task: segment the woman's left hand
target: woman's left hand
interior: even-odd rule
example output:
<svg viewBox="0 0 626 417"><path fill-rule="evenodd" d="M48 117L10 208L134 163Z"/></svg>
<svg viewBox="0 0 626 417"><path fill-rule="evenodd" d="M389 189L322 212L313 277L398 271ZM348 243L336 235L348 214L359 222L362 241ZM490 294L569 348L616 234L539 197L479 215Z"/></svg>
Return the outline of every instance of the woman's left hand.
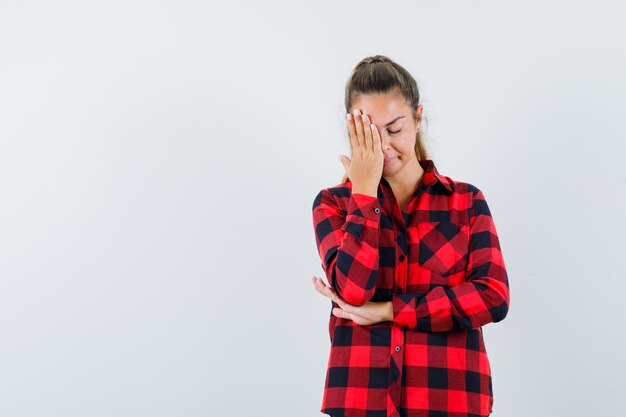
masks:
<svg viewBox="0 0 626 417"><path fill-rule="evenodd" d="M312 282L316 290L323 295L327 297L339 305L339 308L333 308L332 313L338 317L352 320L359 325L369 325L385 321L393 321L392 303L390 301L384 302L369 302L360 306L356 306L348 303L341 299L331 287L326 285L324 281L320 278L313 276Z"/></svg>

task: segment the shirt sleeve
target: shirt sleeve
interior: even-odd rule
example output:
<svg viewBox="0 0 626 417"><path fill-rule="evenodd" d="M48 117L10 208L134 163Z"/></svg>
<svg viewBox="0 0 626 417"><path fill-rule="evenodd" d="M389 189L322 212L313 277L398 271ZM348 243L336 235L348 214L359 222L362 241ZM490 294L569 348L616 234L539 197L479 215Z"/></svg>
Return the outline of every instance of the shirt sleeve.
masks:
<svg viewBox="0 0 626 417"><path fill-rule="evenodd" d="M381 209L377 197L358 193L351 193L348 203L346 212L342 212L334 197L328 189L323 189L316 197L313 204L312 214L317 247L322 263L322 267L330 284L338 295L349 304L356 305L362 305L368 302L374 295L379 268L379 229L381 214Z"/></svg>
<svg viewBox="0 0 626 417"><path fill-rule="evenodd" d="M441 332L477 328L491 322L497 322L503 320L507 314L510 304L509 283L496 229L491 213L482 191L478 190L473 197L470 227L469 255L466 282L447 288L437 287L425 293L392 294L393 320L395 325L417 331L432 332Z"/></svg>

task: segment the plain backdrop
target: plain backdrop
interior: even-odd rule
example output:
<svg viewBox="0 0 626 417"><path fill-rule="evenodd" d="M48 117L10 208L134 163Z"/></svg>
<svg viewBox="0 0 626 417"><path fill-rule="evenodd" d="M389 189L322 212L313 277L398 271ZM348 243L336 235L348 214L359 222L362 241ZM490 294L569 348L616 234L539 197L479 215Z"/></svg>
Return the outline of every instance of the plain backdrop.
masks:
<svg viewBox="0 0 626 417"><path fill-rule="evenodd" d="M323 274L313 232L311 207L318 190L339 183L344 171L336 156L348 153L343 104L345 84L354 66L364 57L383 53L404 66L417 80L424 108L426 142L440 173L483 189L495 221L510 280L511 304L507 319L483 327L493 375L494 417L622 415L625 365L624 309L626 106L624 9L617 2L527 1L258 2L144 1L0 1L0 416L48 416L319 416L329 348L328 322L331 301L315 292L309 278Z"/></svg>

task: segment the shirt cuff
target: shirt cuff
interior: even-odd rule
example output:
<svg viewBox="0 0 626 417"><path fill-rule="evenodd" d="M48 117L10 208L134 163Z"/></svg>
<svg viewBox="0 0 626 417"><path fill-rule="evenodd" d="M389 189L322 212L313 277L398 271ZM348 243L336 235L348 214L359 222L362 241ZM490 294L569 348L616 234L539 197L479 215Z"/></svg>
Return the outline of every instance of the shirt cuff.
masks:
<svg viewBox="0 0 626 417"><path fill-rule="evenodd" d="M371 220L379 220L382 212L381 206L377 197L358 193L352 193L348 206L348 213L354 215L358 215Z"/></svg>
<svg viewBox="0 0 626 417"><path fill-rule="evenodd" d="M393 321L396 326L409 328L410 329L417 329L416 299L416 294L393 294L392 297Z"/></svg>

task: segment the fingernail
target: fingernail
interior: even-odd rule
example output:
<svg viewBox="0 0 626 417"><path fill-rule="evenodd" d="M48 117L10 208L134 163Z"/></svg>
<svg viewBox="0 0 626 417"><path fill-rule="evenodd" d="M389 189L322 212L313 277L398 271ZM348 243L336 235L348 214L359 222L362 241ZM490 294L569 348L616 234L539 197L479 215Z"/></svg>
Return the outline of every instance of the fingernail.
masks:
<svg viewBox="0 0 626 417"><path fill-rule="evenodd" d="M366 121L367 119L367 117L364 113L361 117L363 121Z"/></svg>
<svg viewBox="0 0 626 417"><path fill-rule="evenodd" d="M352 116L349 112L346 116L347 120L352 120Z"/></svg>

